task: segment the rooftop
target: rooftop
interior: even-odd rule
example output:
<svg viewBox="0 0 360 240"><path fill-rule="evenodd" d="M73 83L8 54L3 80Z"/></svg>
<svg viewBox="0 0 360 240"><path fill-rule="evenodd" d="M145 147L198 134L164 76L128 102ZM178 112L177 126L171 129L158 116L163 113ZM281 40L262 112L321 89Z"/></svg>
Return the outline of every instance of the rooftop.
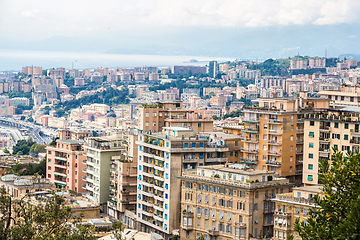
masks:
<svg viewBox="0 0 360 240"><path fill-rule="evenodd" d="M257 170L245 167L247 166L243 164L230 164L228 165L219 165L201 166L197 167L200 169L208 169L222 171L226 172L239 174L246 175L260 175L272 173L273 172L270 172L262 170Z"/></svg>
<svg viewBox="0 0 360 240"><path fill-rule="evenodd" d="M76 140L64 139L57 139L56 141L57 143L61 143L73 145L80 145L83 143L81 142Z"/></svg>
<svg viewBox="0 0 360 240"><path fill-rule="evenodd" d="M293 188L293 190L308 191L306 192L322 193L323 191L323 186L321 185L315 185L311 186L305 186Z"/></svg>
<svg viewBox="0 0 360 240"><path fill-rule="evenodd" d="M189 128L179 127L163 127L163 129L171 131L193 131L193 130Z"/></svg>

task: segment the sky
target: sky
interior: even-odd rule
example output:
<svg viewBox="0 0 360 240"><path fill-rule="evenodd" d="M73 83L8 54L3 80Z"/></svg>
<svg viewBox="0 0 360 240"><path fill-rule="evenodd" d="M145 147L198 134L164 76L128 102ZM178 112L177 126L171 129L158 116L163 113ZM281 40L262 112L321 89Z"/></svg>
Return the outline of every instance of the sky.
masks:
<svg viewBox="0 0 360 240"><path fill-rule="evenodd" d="M34 59L33 55L41 59L41 54L34 53L29 57L28 53L21 55L6 51L30 51L65 52L97 52L101 54L116 54L184 56L228 57L242 59L260 59L288 57L296 55L323 56L340 56L344 54L356 54L360 61L360 0L176 0L60 0L0 0L0 65L19 68L19 59ZM48 60L42 57L42 62L32 62L32 64L42 64ZM51 58L62 58L59 54Z"/></svg>
<svg viewBox="0 0 360 240"><path fill-rule="evenodd" d="M179 1L167 0L70 0L55 1L51 0L0 0L0 26L1 38L10 39L21 37L31 40L37 40L57 36L85 36L97 34L116 35L123 31L130 31L136 34L137 31L165 29L196 27L213 28L255 28L273 26L312 25L327 25L349 23L360 23L360 0L354 0L251 0L183 0Z"/></svg>

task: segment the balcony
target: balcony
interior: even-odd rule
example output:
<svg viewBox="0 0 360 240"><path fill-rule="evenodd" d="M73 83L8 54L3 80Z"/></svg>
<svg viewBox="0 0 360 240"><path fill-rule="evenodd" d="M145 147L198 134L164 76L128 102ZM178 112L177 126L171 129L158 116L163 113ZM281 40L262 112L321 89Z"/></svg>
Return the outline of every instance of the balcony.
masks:
<svg viewBox="0 0 360 240"><path fill-rule="evenodd" d="M258 123L260 121L259 118L244 118L243 117L242 122L253 123Z"/></svg>
<svg viewBox="0 0 360 240"><path fill-rule="evenodd" d="M350 129L351 136L360 137L360 130L358 129Z"/></svg>
<svg viewBox="0 0 360 240"><path fill-rule="evenodd" d="M296 160L296 165L300 165L303 164L303 160Z"/></svg>
<svg viewBox="0 0 360 240"><path fill-rule="evenodd" d="M283 217L287 218L290 218L291 217L291 213L287 213L280 211L275 211L274 214L274 216L285 218Z"/></svg>
<svg viewBox="0 0 360 240"><path fill-rule="evenodd" d="M302 139L297 139L296 142L298 144L303 144L304 140Z"/></svg>
<svg viewBox="0 0 360 240"><path fill-rule="evenodd" d="M242 222L235 222L235 227L244 228L246 228L246 223Z"/></svg>
<svg viewBox="0 0 360 240"><path fill-rule="evenodd" d="M267 144L272 145L281 145L282 143L282 141L271 140L267 140Z"/></svg>
<svg viewBox="0 0 360 240"><path fill-rule="evenodd" d="M263 226L273 226L274 224L274 222L273 221L267 222L267 220L264 224L263 222Z"/></svg>
<svg viewBox="0 0 360 240"><path fill-rule="evenodd" d="M275 156L281 156L281 152L277 151L266 151L268 155Z"/></svg>
<svg viewBox="0 0 360 240"><path fill-rule="evenodd" d="M195 158L194 156L194 158L190 156L190 157L183 158L182 161L184 163L196 163L200 161L200 159L199 158Z"/></svg>
<svg viewBox="0 0 360 240"><path fill-rule="evenodd" d="M54 163L54 166L57 167L66 169L68 167L66 165Z"/></svg>
<svg viewBox="0 0 360 240"><path fill-rule="evenodd" d="M266 165L270 166L281 167L281 163L280 162L272 161L266 161Z"/></svg>
<svg viewBox="0 0 360 240"><path fill-rule="evenodd" d="M186 231L189 231L193 230L193 226L191 225L192 226L188 225L182 225L182 229Z"/></svg>
<svg viewBox="0 0 360 240"><path fill-rule="evenodd" d="M259 143L259 139L257 138L246 138L245 137L244 142L251 143Z"/></svg>
<svg viewBox="0 0 360 240"><path fill-rule="evenodd" d="M319 148L319 157L321 157L328 158L329 156L329 149L327 149Z"/></svg>
<svg viewBox="0 0 360 240"><path fill-rule="evenodd" d="M351 139L350 142L352 144L360 144L360 140Z"/></svg>
<svg viewBox="0 0 360 240"><path fill-rule="evenodd" d="M250 127L246 128L246 126L242 131L242 132L247 133L258 133L259 129L259 128Z"/></svg>
<svg viewBox="0 0 360 240"><path fill-rule="evenodd" d="M264 208L264 214L274 213L274 208L268 207L266 208ZM269 199L270 201L270 198Z"/></svg>
<svg viewBox="0 0 360 240"><path fill-rule="evenodd" d="M255 149L245 148L240 148L241 153L242 152L253 153L258 153L259 151L259 149Z"/></svg>
<svg viewBox="0 0 360 240"><path fill-rule="evenodd" d="M320 137L319 140L320 143L329 143L330 139L322 137Z"/></svg>
<svg viewBox="0 0 360 240"><path fill-rule="evenodd" d="M219 236L219 231L214 229L208 229L208 234L212 236Z"/></svg>
<svg viewBox="0 0 360 240"><path fill-rule="evenodd" d="M269 124L283 124L283 121L275 119L268 119L267 122Z"/></svg>
<svg viewBox="0 0 360 240"><path fill-rule="evenodd" d="M303 170L296 170L295 173L298 174L302 174L303 172Z"/></svg>
<svg viewBox="0 0 360 240"><path fill-rule="evenodd" d="M240 158L241 163L244 164L258 164L258 159L245 158L241 157L243 158Z"/></svg>
<svg viewBox="0 0 360 240"><path fill-rule="evenodd" d="M326 126L320 126L319 131L322 132L330 132L330 127Z"/></svg>
<svg viewBox="0 0 360 240"><path fill-rule="evenodd" d="M222 163L223 163L227 162L228 158L207 158L206 157L205 162L207 162Z"/></svg>
<svg viewBox="0 0 360 240"><path fill-rule="evenodd" d="M276 135L282 135L283 133L283 131L277 130L269 130L268 128L267 133L267 134Z"/></svg>
<svg viewBox="0 0 360 240"><path fill-rule="evenodd" d="M297 149L296 152L297 155L299 155L303 154L303 149Z"/></svg>
<svg viewBox="0 0 360 240"><path fill-rule="evenodd" d="M303 134L304 133L304 129L297 129L296 132L298 134Z"/></svg>

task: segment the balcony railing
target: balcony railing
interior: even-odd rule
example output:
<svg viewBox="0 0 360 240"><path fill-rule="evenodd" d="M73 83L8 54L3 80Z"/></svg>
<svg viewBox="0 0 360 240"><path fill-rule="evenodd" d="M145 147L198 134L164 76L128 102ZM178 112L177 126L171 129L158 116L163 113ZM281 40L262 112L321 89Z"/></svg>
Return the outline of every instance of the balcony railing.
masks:
<svg viewBox="0 0 360 240"><path fill-rule="evenodd" d="M240 148L240 151L245 152L254 153L258 153L259 151L259 149L255 149L245 148Z"/></svg>
<svg viewBox="0 0 360 240"><path fill-rule="evenodd" d="M283 121L275 119L269 119L268 118L267 123L272 124L282 124L283 122Z"/></svg>
<svg viewBox="0 0 360 240"><path fill-rule="evenodd" d="M259 118L243 118L242 121L244 122L255 123L259 122Z"/></svg>
<svg viewBox="0 0 360 240"><path fill-rule="evenodd" d="M267 140L267 143L270 145L281 145L282 143L282 141L271 140Z"/></svg>
<svg viewBox="0 0 360 240"><path fill-rule="evenodd" d="M281 163L280 162L272 161L266 161L266 165L268 165L277 167L281 167Z"/></svg>
<svg viewBox="0 0 360 240"><path fill-rule="evenodd" d="M258 159L245 158L241 157L240 159L241 163L250 163L257 164L258 163Z"/></svg>
<svg viewBox="0 0 360 240"><path fill-rule="evenodd" d="M281 156L281 152L277 151L267 151L267 153L268 155Z"/></svg>
<svg viewBox="0 0 360 240"><path fill-rule="evenodd" d="M259 141L259 139L257 138L245 138L244 141L247 142L254 143L258 143Z"/></svg>
<svg viewBox="0 0 360 240"><path fill-rule="evenodd" d="M283 134L283 131L277 130L271 130L267 129L267 133L270 134L275 135L279 135Z"/></svg>

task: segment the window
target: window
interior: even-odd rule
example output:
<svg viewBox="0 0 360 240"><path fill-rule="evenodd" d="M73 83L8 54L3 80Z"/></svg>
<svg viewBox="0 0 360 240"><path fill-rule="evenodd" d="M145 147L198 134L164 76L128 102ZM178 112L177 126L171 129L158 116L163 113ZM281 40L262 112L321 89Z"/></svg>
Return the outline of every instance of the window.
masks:
<svg viewBox="0 0 360 240"><path fill-rule="evenodd" d="M192 148L196 148L196 143L192 143Z"/></svg>
<svg viewBox="0 0 360 240"><path fill-rule="evenodd" d="M282 208L282 212L285 213L286 213L286 205L283 205Z"/></svg>
<svg viewBox="0 0 360 240"><path fill-rule="evenodd" d="M188 148L188 143L184 143L184 148Z"/></svg>
<svg viewBox="0 0 360 240"><path fill-rule="evenodd" d="M313 159L313 154L311 153L309 153L309 158L312 159Z"/></svg>
<svg viewBox="0 0 360 240"><path fill-rule="evenodd" d="M299 214L299 207L295 207L295 213L298 214Z"/></svg>
<svg viewBox="0 0 360 240"><path fill-rule="evenodd" d="M348 140L348 135L346 133L344 136L344 140Z"/></svg>
<svg viewBox="0 0 360 240"><path fill-rule="evenodd" d="M308 175L308 176L307 180L312 181L313 179L313 175Z"/></svg>
<svg viewBox="0 0 360 240"><path fill-rule="evenodd" d="M202 148L204 147L204 143L201 142L200 145L201 149Z"/></svg>
<svg viewBox="0 0 360 240"><path fill-rule="evenodd" d="M264 134L263 137L264 140L267 140L267 135Z"/></svg>
<svg viewBox="0 0 360 240"><path fill-rule="evenodd" d="M307 216L308 214L308 209L304 209L304 215Z"/></svg>
<svg viewBox="0 0 360 240"><path fill-rule="evenodd" d="M147 122L146 121L145 126L149 126L149 122Z"/></svg>
<svg viewBox="0 0 360 240"><path fill-rule="evenodd" d="M254 205L254 211L258 211L258 204L256 202Z"/></svg>
<svg viewBox="0 0 360 240"><path fill-rule="evenodd" d="M309 132L309 137L314 137L314 132Z"/></svg>
<svg viewBox="0 0 360 240"><path fill-rule="evenodd" d="M314 148L314 143L309 143L309 148Z"/></svg>
<svg viewBox="0 0 360 240"><path fill-rule="evenodd" d="M238 146L238 141L235 141L235 146Z"/></svg>
<svg viewBox="0 0 360 240"><path fill-rule="evenodd" d="M293 168L292 170L292 166L290 166L289 171L292 172Z"/></svg>
<svg viewBox="0 0 360 240"><path fill-rule="evenodd" d="M230 157L233 157L233 152L230 152Z"/></svg>
<svg viewBox="0 0 360 240"><path fill-rule="evenodd" d="M334 123L334 128L338 128L338 123Z"/></svg>
<svg viewBox="0 0 360 240"><path fill-rule="evenodd" d="M310 126L314 126L314 121L310 121Z"/></svg>
<svg viewBox="0 0 360 240"><path fill-rule="evenodd" d="M344 127L345 129L349 129L349 124L347 123L345 123Z"/></svg>
<svg viewBox="0 0 360 240"><path fill-rule="evenodd" d="M309 170L313 170L313 164L308 164L308 168Z"/></svg>
<svg viewBox="0 0 360 240"><path fill-rule="evenodd" d="M264 124L264 129L267 129L267 124Z"/></svg>
<svg viewBox="0 0 360 240"><path fill-rule="evenodd" d="M145 115L147 117L149 117L149 112L146 112Z"/></svg>

